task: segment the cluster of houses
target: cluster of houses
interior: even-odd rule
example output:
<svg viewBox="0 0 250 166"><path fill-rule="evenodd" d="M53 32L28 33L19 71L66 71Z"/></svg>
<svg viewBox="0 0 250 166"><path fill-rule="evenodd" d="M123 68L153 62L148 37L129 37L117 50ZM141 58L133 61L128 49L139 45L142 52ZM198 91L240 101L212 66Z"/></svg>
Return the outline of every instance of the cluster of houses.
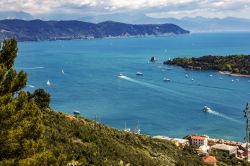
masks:
<svg viewBox="0 0 250 166"><path fill-rule="evenodd" d="M248 152L250 149L247 143L238 142L232 141L228 141L221 139L213 139L206 135L189 135L181 139L177 138L173 138L162 136L154 136L153 138L161 139L170 141L179 147L191 146L195 148L200 156L201 156L203 161L208 164L211 165L216 165L217 162L216 157L212 156L211 153L214 150L224 152L228 154L229 155L233 155L240 160L246 158L249 153Z"/></svg>

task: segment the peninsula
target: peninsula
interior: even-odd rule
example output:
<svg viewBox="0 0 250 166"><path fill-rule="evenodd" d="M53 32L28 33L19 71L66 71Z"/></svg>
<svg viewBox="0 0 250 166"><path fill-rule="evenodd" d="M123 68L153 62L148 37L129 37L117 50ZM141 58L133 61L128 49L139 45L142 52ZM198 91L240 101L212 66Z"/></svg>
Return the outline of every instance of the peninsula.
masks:
<svg viewBox="0 0 250 166"><path fill-rule="evenodd" d="M220 56L214 56L208 55L210 56L204 56L196 58L195 57L189 58L175 58L172 60L168 60L164 62L164 64L171 65L175 65L180 66L186 69L205 70L214 70L218 71L222 74L234 76L242 76L249 77L250 75L250 55L240 55Z"/></svg>
<svg viewBox="0 0 250 166"><path fill-rule="evenodd" d="M173 24L141 24L143 25L128 24L117 22L110 21L102 22L97 24L79 21L71 20L73 21L53 21L33 20L29 21L21 20L4 20L0 21L0 40L10 38L14 38L19 41L29 41L52 40L59 40L82 39L107 38L131 37L138 36L155 36L179 34L188 34L190 31L185 30L178 26Z"/></svg>

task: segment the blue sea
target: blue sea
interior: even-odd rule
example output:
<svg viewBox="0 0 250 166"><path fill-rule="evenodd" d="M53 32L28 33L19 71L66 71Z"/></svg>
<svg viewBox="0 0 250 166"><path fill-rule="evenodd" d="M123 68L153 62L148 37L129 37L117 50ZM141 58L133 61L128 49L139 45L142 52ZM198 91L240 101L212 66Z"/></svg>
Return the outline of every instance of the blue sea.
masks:
<svg viewBox="0 0 250 166"><path fill-rule="evenodd" d="M212 137L243 141L245 134L245 121L242 113L246 103L250 101L250 78L223 76L214 71L197 71L185 70L179 67L162 65L162 61L178 57L196 57L207 55L250 54L250 33L203 33L195 34L174 36L109 39L30 42L20 42L18 56L15 66L18 70L23 69L29 74L27 90L32 91L36 88L45 88L52 96L51 107L57 111L71 114L74 110L80 111L82 115L88 118L97 120L114 128L123 129L126 121L127 127L132 129L136 128L138 121L143 134L154 135L163 135L173 137L182 137L188 134L206 134ZM203 112L202 108L206 105L214 111L209 113ZM147 63L152 55L158 59L157 63ZM135 76L137 71L143 72L144 76ZM171 82L163 82L164 77L171 79ZM119 73L124 73L125 77L118 77ZM45 84L49 79L51 86Z"/></svg>

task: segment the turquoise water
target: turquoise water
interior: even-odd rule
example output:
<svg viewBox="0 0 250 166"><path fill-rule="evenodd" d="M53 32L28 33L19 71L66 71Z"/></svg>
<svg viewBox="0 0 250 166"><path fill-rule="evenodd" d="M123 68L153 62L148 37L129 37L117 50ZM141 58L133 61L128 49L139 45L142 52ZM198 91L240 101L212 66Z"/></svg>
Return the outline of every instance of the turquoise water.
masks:
<svg viewBox="0 0 250 166"><path fill-rule="evenodd" d="M123 129L125 121L130 128L135 129L138 119L143 134L153 135L164 135L172 137L182 137L188 134L207 134L211 137L217 137L242 141L244 137L244 127L243 110L247 101L250 101L250 84L247 78L239 78L237 82L235 77L223 76L213 71L188 71L178 67L162 65L162 61L169 58L198 56L207 55L250 54L250 33L219 33L215 34L195 34L179 36L136 38L61 41L27 42L19 43L19 54L15 65L17 69L24 69L29 75L28 90L33 92L34 88L42 87L52 94L52 108L62 112L71 113L76 110L86 117L97 120L116 128ZM210 114L200 111L205 104L214 110ZM147 62L151 56L156 56L159 63L151 64ZM134 74L138 71L144 72L144 76L139 77ZM172 82L163 82L164 77L170 78ZM117 77L121 71L126 76L121 78ZM47 79L52 83L50 87L46 86ZM184 76L188 74L188 79Z"/></svg>

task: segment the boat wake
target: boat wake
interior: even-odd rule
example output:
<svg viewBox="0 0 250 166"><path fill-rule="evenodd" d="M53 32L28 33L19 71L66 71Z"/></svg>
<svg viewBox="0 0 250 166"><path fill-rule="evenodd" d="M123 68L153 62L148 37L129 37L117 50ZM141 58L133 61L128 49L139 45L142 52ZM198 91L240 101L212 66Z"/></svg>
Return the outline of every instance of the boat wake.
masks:
<svg viewBox="0 0 250 166"><path fill-rule="evenodd" d="M218 112L211 109L210 109L206 112L212 114L219 117L232 121L238 123L243 123L240 121L235 119L223 114Z"/></svg>
<svg viewBox="0 0 250 166"><path fill-rule="evenodd" d="M143 86L156 90L160 92L166 92L174 94L184 96L182 95L186 96L187 95L171 90L166 88L160 87L160 86L145 82L136 80L132 78L128 77L124 75L119 75L121 76L117 76L120 78L131 82L136 83Z"/></svg>
<svg viewBox="0 0 250 166"><path fill-rule="evenodd" d="M40 66L36 67L29 67L25 68L19 67L19 69L27 70L31 70L42 69L46 67L40 67L42 66L38 67Z"/></svg>
<svg viewBox="0 0 250 166"><path fill-rule="evenodd" d="M25 85L30 88L35 88L35 86L33 85Z"/></svg>

